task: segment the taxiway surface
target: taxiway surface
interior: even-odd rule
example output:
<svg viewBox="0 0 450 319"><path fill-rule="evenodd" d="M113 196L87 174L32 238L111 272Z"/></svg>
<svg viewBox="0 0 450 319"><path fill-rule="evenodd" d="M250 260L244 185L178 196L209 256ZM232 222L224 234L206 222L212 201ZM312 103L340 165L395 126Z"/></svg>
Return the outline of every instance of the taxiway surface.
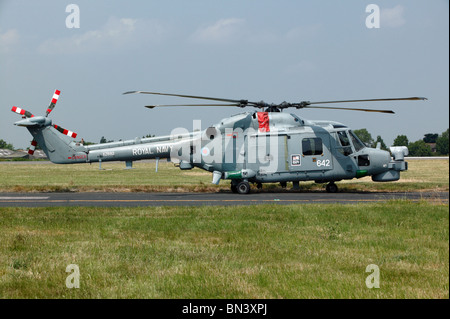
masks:
<svg viewBox="0 0 450 319"><path fill-rule="evenodd" d="M303 192L270 193L265 192L240 195L229 192L209 193L100 193L90 192L88 193L0 193L0 207L32 207L77 206L118 207L163 206L183 206L222 205L226 206L233 205L278 204L336 203L347 204L353 204L371 202L384 202L392 199L419 201L425 199L449 204L449 192L401 192L391 193L369 192L353 192L332 194L324 192Z"/></svg>

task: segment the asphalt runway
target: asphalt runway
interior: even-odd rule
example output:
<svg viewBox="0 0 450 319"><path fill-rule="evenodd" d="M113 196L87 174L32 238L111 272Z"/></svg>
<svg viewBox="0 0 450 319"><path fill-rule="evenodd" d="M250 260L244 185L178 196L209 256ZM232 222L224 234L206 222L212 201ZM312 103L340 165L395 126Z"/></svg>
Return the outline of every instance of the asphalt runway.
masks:
<svg viewBox="0 0 450 319"><path fill-rule="evenodd" d="M378 202L383 202L394 199L417 201L424 199L449 204L449 192L413 192L407 193L403 192L391 193L365 192L353 193L354 192L332 194L324 192L299 192L271 193L265 192L240 195L229 192L209 193L98 193L90 192L88 193L0 193L0 207L44 207L67 206L124 207L167 206L203 206L222 205L226 206L237 205L273 204L281 205L292 204L330 203L351 204Z"/></svg>

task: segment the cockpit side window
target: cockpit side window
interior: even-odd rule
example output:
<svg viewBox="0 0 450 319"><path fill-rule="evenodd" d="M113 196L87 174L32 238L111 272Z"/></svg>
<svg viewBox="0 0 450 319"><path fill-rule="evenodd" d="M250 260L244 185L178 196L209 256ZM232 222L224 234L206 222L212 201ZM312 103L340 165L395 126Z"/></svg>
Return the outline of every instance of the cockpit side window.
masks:
<svg viewBox="0 0 450 319"><path fill-rule="evenodd" d="M345 131L338 131L337 134L339 139L340 145L341 143L342 148L339 148L339 152L346 156L352 154L352 150L351 146L350 141Z"/></svg>
<svg viewBox="0 0 450 319"><path fill-rule="evenodd" d="M357 152L366 147L353 132L354 131L349 130L349 134L356 152Z"/></svg>

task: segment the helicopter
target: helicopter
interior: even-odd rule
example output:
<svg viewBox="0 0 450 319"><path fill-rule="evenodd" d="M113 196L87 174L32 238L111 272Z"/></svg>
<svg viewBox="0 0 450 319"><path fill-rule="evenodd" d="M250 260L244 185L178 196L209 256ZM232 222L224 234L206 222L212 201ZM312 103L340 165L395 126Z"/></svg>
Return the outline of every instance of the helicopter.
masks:
<svg viewBox="0 0 450 319"><path fill-rule="evenodd" d="M12 111L22 115L22 120L15 122L17 126L26 127L33 137L29 151L30 156L38 143L49 159L55 164L98 163L113 161L124 161L128 169L132 168L133 162L146 159L156 159L157 163L161 159L167 159L173 162L182 170L189 170L196 167L212 173L212 184L219 184L221 180L230 180L231 192L239 194L248 194L251 189L250 183L255 184L259 190L264 183L280 183L284 188L288 182L292 182L293 189L299 189L299 181L314 181L318 183L326 183L326 191L330 193L339 192L336 182L369 176L376 182L399 181L400 172L409 169L404 157L408 155L407 147L391 147L389 152L380 149L380 144L375 149L365 145L347 125L334 121L322 121L308 120L283 111L289 108L302 109L309 108L374 112L394 114L392 110L323 106L327 104L409 100L427 100L423 97L390 98L326 101L316 102L304 101L293 103L283 102L278 104L221 98L143 91L129 91L122 94L148 94L214 101L209 103L195 104L146 105L150 109L157 107L191 107L195 106L218 107L254 107L256 111L235 114L203 130L199 129L192 132L182 128L174 129L170 135L89 145L74 141L78 134L54 124L48 116L53 111L61 91L56 90L44 116L36 116L21 108L13 106Z"/></svg>

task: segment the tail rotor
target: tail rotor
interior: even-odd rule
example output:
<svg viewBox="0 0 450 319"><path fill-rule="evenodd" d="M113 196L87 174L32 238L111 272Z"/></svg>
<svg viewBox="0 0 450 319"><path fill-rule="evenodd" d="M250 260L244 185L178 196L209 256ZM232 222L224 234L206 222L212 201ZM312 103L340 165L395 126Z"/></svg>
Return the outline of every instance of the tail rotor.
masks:
<svg viewBox="0 0 450 319"><path fill-rule="evenodd" d="M30 112L18 107L14 106L10 110L22 116L23 120L16 122L16 125L28 127L43 127L52 125L55 129L59 132L72 138L76 138L77 134L72 131L68 130L57 125L53 125L51 120L47 119L48 115L52 112L55 107L60 95L61 91L59 90L55 90L49 105L46 111L45 117L41 116L35 116ZM33 155L37 145L37 140L33 139L29 148L28 154Z"/></svg>

